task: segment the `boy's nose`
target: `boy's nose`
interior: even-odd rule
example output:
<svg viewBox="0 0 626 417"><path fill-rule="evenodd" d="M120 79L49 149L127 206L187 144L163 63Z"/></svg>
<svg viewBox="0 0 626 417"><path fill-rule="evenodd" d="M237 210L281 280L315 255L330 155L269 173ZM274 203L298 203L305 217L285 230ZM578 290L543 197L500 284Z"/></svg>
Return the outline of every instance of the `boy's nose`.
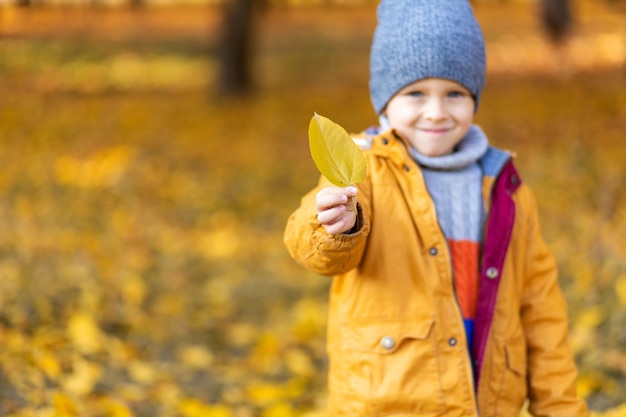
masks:
<svg viewBox="0 0 626 417"><path fill-rule="evenodd" d="M424 110L424 116L429 120L439 120L445 117L445 110L443 101L439 98L431 98L426 102Z"/></svg>

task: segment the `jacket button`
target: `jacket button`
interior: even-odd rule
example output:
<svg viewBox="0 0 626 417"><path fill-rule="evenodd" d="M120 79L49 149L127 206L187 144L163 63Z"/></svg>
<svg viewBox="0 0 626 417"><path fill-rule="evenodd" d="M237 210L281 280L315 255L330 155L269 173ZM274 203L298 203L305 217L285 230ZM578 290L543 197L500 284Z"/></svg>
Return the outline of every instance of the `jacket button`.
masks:
<svg viewBox="0 0 626 417"><path fill-rule="evenodd" d="M405 164L403 167L406 172L409 172L410 171L410 167L409 166Z"/></svg>
<svg viewBox="0 0 626 417"><path fill-rule="evenodd" d="M453 337L448 340L448 344L453 347L457 345L457 343L458 343L456 338Z"/></svg>
<svg viewBox="0 0 626 417"><path fill-rule="evenodd" d="M430 255L435 256L438 254L438 251L436 247L431 247L429 251Z"/></svg>
<svg viewBox="0 0 626 417"><path fill-rule="evenodd" d="M490 279L494 279L498 277L499 276L499 272L497 268L493 267L489 267L486 272L486 276Z"/></svg>
<svg viewBox="0 0 626 417"><path fill-rule="evenodd" d="M383 138L382 141L383 145L387 145L388 144L388 140L387 138Z"/></svg>
<svg viewBox="0 0 626 417"><path fill-rule="evenodd" d="M393 349L395 346L395 341L392 337L388 336L386 336L382 338L380 342L381 345L384 349L389 350Z"/></svg>

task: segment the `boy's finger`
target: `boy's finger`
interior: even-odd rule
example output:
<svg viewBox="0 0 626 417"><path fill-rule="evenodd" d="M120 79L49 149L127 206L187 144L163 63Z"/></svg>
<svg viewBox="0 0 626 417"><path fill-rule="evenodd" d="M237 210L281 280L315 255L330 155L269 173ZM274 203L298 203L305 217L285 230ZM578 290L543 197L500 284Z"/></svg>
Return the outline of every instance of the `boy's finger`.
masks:
<svg viewBox="0 0 626 417"><path fill-rule="evenodd" d="M353 186L349 186L344 188L336 187L328 187L318 192L316 200L319 209L329 208L339 204L344 204L348 202L350 197L356 196L357 192L357 188Z"/></svg>
<svg viewBox="0 0 626 417"><path fill-rule="evenodd" d="M316 200L316 207L318 211L325 210L336 206L346 204L349 198L345 194L341 193L325 193L323 194L319 194Z"/></svg>
<svg viewBox="0 0 626 417"><path fill-rule="evenodd" d="M357 195L358 189L354 186L349 186L342 189L345 194L351 197L353 197Z"/></svg>
<svg viewBox="0 0 626 417"><path fill-rule="evenodd" d="M331 225L335 223L341 219L346 210L345 206L341 205L318 213L317 218L320 223L326 225Z"/></svg>

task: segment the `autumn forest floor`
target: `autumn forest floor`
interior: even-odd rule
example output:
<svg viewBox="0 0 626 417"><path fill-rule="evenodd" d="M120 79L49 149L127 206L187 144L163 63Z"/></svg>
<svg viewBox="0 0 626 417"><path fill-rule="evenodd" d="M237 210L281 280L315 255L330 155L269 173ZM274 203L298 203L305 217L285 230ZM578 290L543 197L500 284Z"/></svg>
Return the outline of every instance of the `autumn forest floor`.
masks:
<svg viewBox="0 0 626 417"><path fill-rule="evenodd" d="M306 143L307 123L315 110L354 131L375 123L367 92L367 56L374 19L374 9L270 9L262 12L255 28L254 93L245 99L220 99L215 96L217 14L210 8L161 8L136 11L115 9L45 8L22 10L0 7L0 316L0 414L7 416L197 416L242 417L323 416L325 397L325 330L327 279L301 270L288 257L281 242L285 219L317 177ZM579 2L577 26L562 60L543 38L532 7L521 4L476 7L488 44L489 76L477 119L495 145L515 151L522 176L538 196L544 234L558 261L571 316L571 344L580 368L579 391L598 417L626 416L626 177L626 29L623 16L597 1Z"/></svg>

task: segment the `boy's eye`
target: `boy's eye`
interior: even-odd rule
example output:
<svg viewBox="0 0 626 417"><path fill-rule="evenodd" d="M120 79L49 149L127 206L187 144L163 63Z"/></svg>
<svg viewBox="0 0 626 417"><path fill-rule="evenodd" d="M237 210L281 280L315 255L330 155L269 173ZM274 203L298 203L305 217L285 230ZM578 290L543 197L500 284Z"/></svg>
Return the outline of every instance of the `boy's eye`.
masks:
<svg viewBox="0 0 626 417"><path fill-rule="evenodd" d="M424 95L423 92L419 91L411 91L406 94L412 97L422 97Z"/></svg>
<svg viewBox="0 0 626 417"><path fill-rule="evenodd" d="M448 97L455 98L464 97L465 95L465 93L461 91L452 91L448 93Z"/></svg>

